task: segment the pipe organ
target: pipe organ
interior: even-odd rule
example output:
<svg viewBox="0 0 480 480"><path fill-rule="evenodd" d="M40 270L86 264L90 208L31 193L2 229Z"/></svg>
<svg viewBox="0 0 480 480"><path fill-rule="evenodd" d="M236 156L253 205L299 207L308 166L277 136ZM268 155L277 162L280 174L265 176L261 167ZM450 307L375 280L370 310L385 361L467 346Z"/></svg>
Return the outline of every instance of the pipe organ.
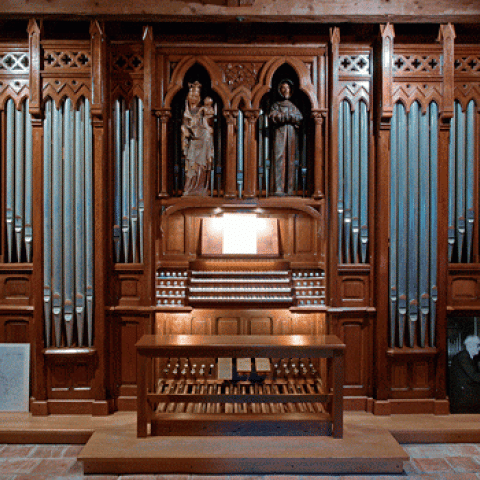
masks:
<svg viewBox="0 0 480 480"><path fill-rule="evenodd" d="M406 24L364 24L361 36L351 23L329 28L322 24L273 24L264 31L254 23L214 24L181 22L152 24L109 19L69 23L31 18L6 21L0 37L0 210L0 342L29 342L32 348L31 410L35 414L83 412L97 414L136 408L137 380L135 345L145 334L208 336L337 336L345 345L345 407L383 414L409 412L448 413L447 350L461 348L463 339L447 339L449 320L466 326L467 318L480 316L479 165L480 48L472 29L463 24L419 24L420 37ZM176 396L191 377L212 380L212 387L225 394L223 379L217 378L218 358L201 359L178 354L154 364L152 383ZM328 375L326 363L296 356L263 359L276 377L274 388L310 389L318 375ZM248 220L229 237L221 223L228 218ZM200 401L190 410L211 410L214 402ZM320 405L299 403L294 410L318 410ZM278 408L265 405L254 413L274 414ZM251 381L244 390L253 393L258 386ZM174 408L161 400L159 410Z"/></svg>

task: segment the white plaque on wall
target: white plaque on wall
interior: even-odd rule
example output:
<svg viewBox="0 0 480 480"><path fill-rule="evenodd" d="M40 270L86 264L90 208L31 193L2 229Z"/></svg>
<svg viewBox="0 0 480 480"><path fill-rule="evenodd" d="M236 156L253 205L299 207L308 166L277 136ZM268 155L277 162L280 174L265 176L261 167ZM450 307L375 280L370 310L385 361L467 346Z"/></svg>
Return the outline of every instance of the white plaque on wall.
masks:
<svg viewBox="0 0 480 480"><path fill-rule="evenodd" d="M29 378L30 356L30 345L25 343L19 344L7 343L9 344L0 344L0 411L16 411L29 412Z"/></svg>

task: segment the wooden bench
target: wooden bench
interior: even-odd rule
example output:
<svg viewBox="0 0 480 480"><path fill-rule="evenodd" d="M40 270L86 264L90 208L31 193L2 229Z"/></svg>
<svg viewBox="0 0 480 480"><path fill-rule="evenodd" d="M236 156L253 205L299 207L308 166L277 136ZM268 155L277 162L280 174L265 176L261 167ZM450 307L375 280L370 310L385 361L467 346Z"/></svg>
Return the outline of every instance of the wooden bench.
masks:
<svg viewBox="0 0 480 480"><path fill-rule="evenodd" d="M294 404L298 402L322 403L326 405L326 412L285 413L274 415L235 413L229 414L229 418L249 422L267 421L274 422L281 421L322 422L330 424L333 438L343 438L343 399L344 355L345 345L335 336L280 335L276 336L230 336L178 335L161 336L157 335L144 335L136 345L137 353L138 384L137 403L137 434L139 438L147 436L148 424L154 421L158 422L183 418L210 421L220 421L226 417L216 413L198 414L156 413L156 405L167 402L192 403L261 403ZM258 388L229 393L201 389L199 384L185 392L162 390L159 394L153 381L154 359L171 357L186 358L323 358L329 359L328 379L324 379L322 390L299 391L271 390L260 393Z"/></svg>

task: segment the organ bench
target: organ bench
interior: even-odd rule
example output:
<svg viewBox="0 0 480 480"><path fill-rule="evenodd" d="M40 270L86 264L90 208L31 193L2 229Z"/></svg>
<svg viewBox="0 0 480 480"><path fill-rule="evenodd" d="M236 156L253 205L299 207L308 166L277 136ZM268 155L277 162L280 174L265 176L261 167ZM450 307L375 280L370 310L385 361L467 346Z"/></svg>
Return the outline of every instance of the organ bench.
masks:
<svg viewBox="0 0 480 480"><path fill-rule="evenodd" d="M137 438L146 437L150 422L152 435L161 430L162 423L179 426L187 432L196 425L237 421L254 429L261 424L276 424L291 425L290 434L295 434L296 428L299 435L304 435L305 424L324 425L323 433L331 434L335 438L343 438L343 408L344 344L334 335L311 336L303 335L274 335L270 336L250 335L229 336L209 335L144 335L136 345L138 381L137 406ZM264 375L253 368L254 376L228 379L221 373L222 365L248 363L250 359L260 359L259 365L263 363ZM326 378L322 378L314 367L312 360L327 358L328 365ZM200 368L201 374L187 362L189 358L212 359ZM168 368L160 369L158 359L169 359ZM286 359L273 361L269 359Z"/></svg>

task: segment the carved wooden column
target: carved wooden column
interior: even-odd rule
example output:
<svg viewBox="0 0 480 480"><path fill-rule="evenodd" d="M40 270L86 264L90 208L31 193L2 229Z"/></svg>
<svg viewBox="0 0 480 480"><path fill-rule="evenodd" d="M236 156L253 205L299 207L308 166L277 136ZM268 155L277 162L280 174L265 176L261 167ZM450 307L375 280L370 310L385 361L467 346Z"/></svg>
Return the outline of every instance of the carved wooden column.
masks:
<svg viewBox="0 0 480 480"><path fill-rule="evenodd" d="M313 198L320 199L324 197L324 166L325 162L324 147L324 139L323 128L325 116L325 112L313 111L312 115L315 124L314 139L314 187Z"/></svg>
<svg viewBox="0 0 480 480"><path fill-rule="evenodd" d="M247 130L244 139L247 150L246 175L244 196L247 198L253 198L257 196L258 192L258 153L255 126L259 116L260 110L245 110L244 115L247 120Z"/></svg>
<svg viewBox="0 0 480 480"><path fill-rule="evenodd" d="M168 173L168 141L167 137L168 129L168 123L171 116L171 110L167 108L156 110L155 114L157 117L157 137L160 143L159 148L159 153L160 157L159 162L158 197L163 198L169 198L167 177Z"/></svg>
<svg viewBox="0 0 480 480"><path fill-rule="evenodd" d="M94 400L92 407L92 415L105 415L109 413L109 408L106 397L107 361L106 356L109 340L105 320L105 314L106 296L109 290L108 278L109 266L108 262L113 244L109 227L108 202L109 196L104 193L110 191L108 182L109 174L107 131L108 119L108 106L106 90L107 80L107 51L104 25L95 20L90 27L93 66L92 71L92 110L93 149L94 207L95 216L94 231L94 250L95 254L94 285L95 307L94 311L95 327L94 345L97 351L97 361L95 378L92 385Z"/></svg>
<svg viewBox="0 0 480 480"><path fill-rule="evenodd" d="M375 228L374 246L376 271L375 280L377 315L375 343L376 358L375 367L375 397L377 401L374 407L374 413L385 414L390 413L390 405L385 401L389 398L388 369L388 363L386 352L388 348L389 328L389 288L387 280L389 273L389 212L390 204L389 200L390 154L390 141L391 119L393 114L392 95L392 74L394 30L391 23L381 27L381 49L379 56L381 60L377 62L379 69L377 80L380 91L378 100L381 107L377 121L376 176L377 181L376 185Z"/></svg>
<svg viewBox="0 0 480 480"><path fill-rule="evenodd" d="M237 117L237 110L224 110L224 114L227 124L227 141L226 164L226 176L225 193L224 195L226 199L232 199L237 197L236 189L236 172L237 168L236 161L236 134L235 130Z"/></svg>
<svg viewBox="0 0 480 480"><path fill-rule="evenodd" d="M42 101L41 96L41 29L36 20L31 19L28 26L30 67L29 78L30 93L29 108L32 119L33 173L33 220L32 224L33 230L33 276L32 274L34 311L33 318L33 338L31 355L33 370L31 375L32 381L32 394L31 411L33 415L48 415L45 362L43 352L45 345L44 302L44 266L43 243L44 230L43 219L43 118L41 105Z"/></svg>
<svg viewBox="0 0 480 480"><path fill-rule="evenodd" d="M455 31L451 24L440 26L439 41L443 42L443 108L440 115L439 128L438 157L438 173L437 252L437 297L435 345L439 353L436 361L441 364L436 370L437 374L436 383L436 399L446 399L446 372L444 366L447 362L447 353L445 349L447 342L447 320L448 256L448 212L449 180L448 176L449 168L449 150L451 123L454 113L454 47Z"/></svg>
<svg viewBox="0 0 480 480"><path fill-rule="evenodd" d="M147 180L143 182L144 188L145 210L143 226L144 230L144 253L143 257L144 271L144 276L146 283L146 298L150 299L150 304L155 304L154 293L155 271L154 251L155 239L155 220L154 209L156 190L156 183L148 180L154 178L157 166L157 156L153 153L156 152L157 141L155 119L152 113L153 109L156 104L157 92L155 78L156 68L155 70L156 61L153 28L151 25L143 28L144 51L144 160L143 178Z"/></svg>
<svg viewBox="0 0 480 480"><path fill-rule="evenodd" d="M338 207L338 127L338 73L340 34L339 27L335 27L330 30L330 86L331 92L330 137L329 166L328 170L329 180L329 206L330 230L332 234L328 236L328 240L327 285L327 304L333 307L339 306L339 294L336 287L338 271L338 261L339 257L338 246L338 234L339 228ZM313 112L315 123L315 155L318 155L317 151L317 130L320 128L318 116ZM316 186L314 191L314 195L319 193ZM315 164L315 180L317 180L316 169Z"/></svg>

